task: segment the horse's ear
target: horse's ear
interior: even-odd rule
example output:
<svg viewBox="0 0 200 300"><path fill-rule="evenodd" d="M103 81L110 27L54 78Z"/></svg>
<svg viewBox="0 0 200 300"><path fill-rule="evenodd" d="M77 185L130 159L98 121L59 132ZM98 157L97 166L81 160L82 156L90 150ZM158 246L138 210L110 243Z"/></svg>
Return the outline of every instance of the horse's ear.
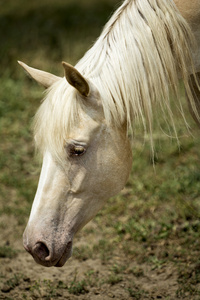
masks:
<svg viewBox="0 0 200 300"><path fill-rule="evenodd" d="M50 86L62 78L57 76L56 76L50 73L43 71L30 67L24 63L20 61L18 61L18 62L30 76L32 78L38 82L38 83L42 85L46 88L50 87Z"/></svg>
<svg viewBox="0 0 200 300"><path fill-rule="evenodd" d="M86 79L79 73L77 69L76 69L71 65L65 62L62 62L63 68L64 66L65 73L65 77L69 84L71 85L78 90L80 94L86 97L89 95L90 90L89 85Z"/></svg>

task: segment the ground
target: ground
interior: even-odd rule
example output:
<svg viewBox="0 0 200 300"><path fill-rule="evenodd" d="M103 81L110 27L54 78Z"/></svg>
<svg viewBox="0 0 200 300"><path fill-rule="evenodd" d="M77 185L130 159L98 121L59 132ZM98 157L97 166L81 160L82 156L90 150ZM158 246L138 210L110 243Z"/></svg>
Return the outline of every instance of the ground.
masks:
<svg viewBox="0 0 200 300"><path fill-rule="evenodd" d="M184 91L182 96L188 122L191 126L190 133L175 114L177 130L180 141L180 148L174 139L169 137L162 131L156 129L154 134L155 146L154 166L151 155L148 138L139 129L133 140L133 167L128 183L120 194L108 200L104 207L92 221L75 237L73 255L63 268L47 268L37 265L29 254L23 249L22 236L27 222L38 181L41 163L35 155L31 126L32 120L43 96L43 89L31 81L17 65L16 61L21 60L31 65L59 75L63 74L61 63L62 59L73 64L80 58L98 36L102 27L118 2L114 0L57 1L43 0L28 1L24 0L8 1L3 0L0 4L0 35L3 41L0 48L1 69L0 74L1 85L0 92L0 261L0 299L111 299L184 299L193 300L200 299L200 172L199 168L200 152L199 130L190 117L184 99ZM166 125L161 123L164 129Z"/></svg>
<svg viewBox="0 0 200 300"><path fill-rule="evenodd" d="M116 197L111 198L99 214L75 237L73 256L62 268L47 268L37 265L29 254L24 251L22 244L22 234L28 217L29 209L24 214L24 205L20 208L15 191L10 191L9 202L2 205L0 219L1 230L0 235L0 291L0 299L151 299L200 299L200 246L199 231L200 227L199 216L199 174L197 162L198 158L198 143L191 142L185 142L182 152L171 150L166 158L161 157L154 170L152 164L148 162L146 150L141 155L141 149L134 152L137 159L133 163L133 170L128 183L124 190ZM34 182L38 175L34 173L30 175Z"/></svg>
<svg viewBox="0 0 200 300"><path fill-rule="evenodd" d="M91 222L85 229L83 233L78 236L75 243L74 257L69 260L63 268L45 268L36 264L30 255L26 253L21 244L21 239L12 239L12 235L10 231L5 229L4 243L8 245L5 257L1 257L0 261L1 273L1 287L0 299L108 299L112 298L119 299L199 299L199 294L200 266L197 259L183 255L181 247L181 241L168 241L162 239L155 244L151 244L142 242L139 248L143 248L140 253L127 233L123 242L117 241L119 236L113 236L113 241L107 242L95 222ZM10 230L12 227L12 233L16 231L16 222L9 218L8 222ZM131 244L130 249L123 249ZM196 258L200 252L196 251ZM105 229L105 235L108 235L107 230ZM17 253L12 253L14 248ZM189 262L194 259L193 263ZM181 231L180 227L177 231ZM187 282L187 286L183 285Z"/></svg>

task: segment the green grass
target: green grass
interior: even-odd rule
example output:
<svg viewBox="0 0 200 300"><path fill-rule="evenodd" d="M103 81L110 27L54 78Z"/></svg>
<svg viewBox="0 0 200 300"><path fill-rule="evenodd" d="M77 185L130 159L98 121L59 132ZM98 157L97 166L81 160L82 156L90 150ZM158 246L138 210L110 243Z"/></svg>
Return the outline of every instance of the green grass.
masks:
<svg viewBox="0 0 200 300"><path fill-rule="evenodd" d="M138 300L142 299L142 296L146 294L147 297L148 295L144 290L140 289L133 284L133 287L129 287L128 290L130 297L131 297L136 300Z"/></svg>
<svg viewBox="0 0 200 300"><path fill-rule="evenodd" d="M86 284L85 280L79 281L73 280L68 287L68 290L70 294L78 295L87 293Z"/></svg>
<svg viewBox="0 0 200 300"><path fill-rule="evenodd" d="M121 287L132 299L142 299L151 295L139 282L146 277L145 265L149 272L160 272L170 267L177 275L175 296L179 299L199 299L200 293L199 253L200 245L200 171L199 166L200 150L199 130L189 116L193 136L189 135L183 125L176 121L181 145L179 150L176 140L169 139L159 131L155 131L155 146L156 152L154 169L151 161L148 139L145 144L141 131L137 133L133 141L133 168L125 189L118 195L110 199L92 222L96 227L83 229L78 238L92 239L87 246L74 247L74 258L81 264L91 259L100 261L105 275L92 268L83 275L77 275L62 281L36 281L32 279L28 281L17 273L10 277L0 274L6 288L15 289L23 282L26 286L24 293L24 299L41 296L42 291L45 291L46 299L57 298L66 291L72 295L83 295L93 288L99 289L104 286L108 289L114 286ZM54 0L32 1L19 0L17 1L1 1L0 6L0 34L3 40L0 49L1 70L0 107L0 228L2 232L10 225L16 233L16 240L21 236L29 215L32 202L36 190L40 167L40 162L35 158L31 127L32 120L43 96L43 89L27 78L16 62L18 58L36 67L62 75L63 71L60 63L63 59L74 64L96 39L118 0L100 1L95 0L75 1ZM16 259L17 253L13 244L6 245L4 239L0 243L0 259ZM5 223L4 219L16 221L13 225ZM130 266L133 261L137 264Z"/></svg>
<svg viewBox="0 0 200 300"><path fill-rule="evenodd" d="M0 246L0 258L15 258L17 255L17 251L15 250L9 246Z"/></svg>

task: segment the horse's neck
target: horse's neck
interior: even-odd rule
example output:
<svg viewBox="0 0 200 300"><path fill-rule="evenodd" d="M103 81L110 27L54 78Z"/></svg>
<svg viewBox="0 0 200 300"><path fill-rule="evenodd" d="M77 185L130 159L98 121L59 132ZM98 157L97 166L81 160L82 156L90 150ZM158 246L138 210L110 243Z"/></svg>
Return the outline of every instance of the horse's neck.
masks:
<svg viewBox="0 0 200 300"><path fill-rule="evenodd" d="M178 9L182 15L187 21L190 24L192 24L193 22L193 26L196 22L196 25L200 24L200 4L199 0L174 0L174 2Z"/></svg>
<svg viewBox="0 0 200 300"><path fill-rule="evenodd" d="M181 14L188 23L190 26L195 37L197 45L196 50L193 55L194 57L194 63L197 71L199 72L200 70L200 22L200 1L198 0L174 0L174 2L176 5Z"/></svg>

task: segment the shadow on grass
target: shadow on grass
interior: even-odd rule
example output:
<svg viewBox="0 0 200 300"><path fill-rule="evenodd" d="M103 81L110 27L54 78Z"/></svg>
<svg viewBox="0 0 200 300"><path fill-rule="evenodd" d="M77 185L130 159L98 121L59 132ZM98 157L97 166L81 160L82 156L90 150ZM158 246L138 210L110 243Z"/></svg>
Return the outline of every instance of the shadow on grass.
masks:
<svg viewBox="0 0 200 300"><path fill-rule="evenodd" d="M105 24L113 10L114 4L118 3L116 0L90 1L67 1L61 0L56 2L50 1L34 1L35 3L17 0L15 3L3 2L0 5L0 32L1 40L0 55L1 65L0 76L6 68L16 69L16 59L20 57L26 57L28 52L34 53L40 51L40 49L45 49L45 52L49 59L62 60L65 55L65 43L69 44L74 40L82 40L93 37L93 40L97 38L100 32L100 28Z"/></svg>

